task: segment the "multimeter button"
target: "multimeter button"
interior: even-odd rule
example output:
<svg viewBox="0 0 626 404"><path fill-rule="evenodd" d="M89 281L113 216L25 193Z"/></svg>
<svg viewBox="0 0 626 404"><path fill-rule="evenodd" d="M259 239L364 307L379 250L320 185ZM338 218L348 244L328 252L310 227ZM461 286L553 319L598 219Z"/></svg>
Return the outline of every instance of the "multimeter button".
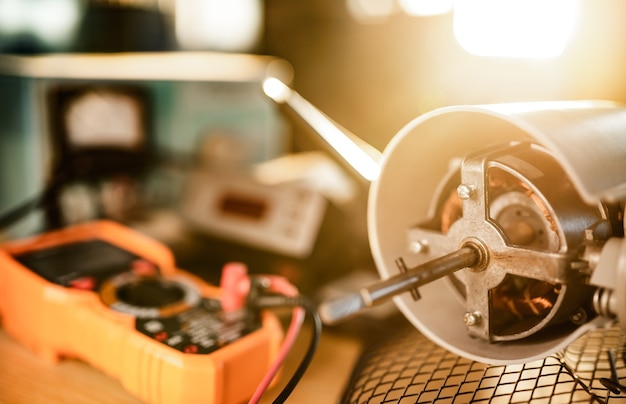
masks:
<svg viewBox="0 0 626 404"><path fill-rule="evenodd" d="M184 347L183 351L185 352L183 353L198 353L198 346L193 344L192 344Z"/></svg>
<svg viewBox="0 0 626 404"><path fill-rule="evenodd" d="M77 289L84 290L92 290L95 288L96 282L95 278L90 276L86 276L84 277L78 278L70 282L70 287Z"/></svg>
<svg viewBox="0 0 626 404"><path fill-rule="evenodd" d="M155 339L162 342L168 339L169 336L167 332L163 331L156 333L154 336Z"/></svg>
<svg viewBox="0 0 626 404"><path fill-rule="evenodd" d="M147 276L156 275L157 271L155 264L151 262L144 260L135 260L132 264L132 272L137 275Z"/></svg>
<svg viewBox="0 0 626 404"><path fill-rule="evenodd" d="M178 334L174 335L166 341L167 344L173 347L175 346L179 346L180 344L184 342L184 338L182 335Z"/></svg>
<svg viewBox="0 0 626 404"><path fill-rule="evenodd" d="M159 321L155 320L151 320L144 324L145 330L151 333L156 333L162 331L164 328L164 324Z"/></svg>

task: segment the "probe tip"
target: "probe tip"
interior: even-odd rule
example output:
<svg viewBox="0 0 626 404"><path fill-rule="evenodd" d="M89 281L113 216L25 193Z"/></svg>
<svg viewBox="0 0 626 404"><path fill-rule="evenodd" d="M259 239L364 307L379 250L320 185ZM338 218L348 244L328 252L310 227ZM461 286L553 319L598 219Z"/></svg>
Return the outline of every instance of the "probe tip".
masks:
<svg viewBox="0 0 626 404"><path fill-rule="evenodd" d="M318 309L318 313L324 324L331 325L335 324L341 321L356 315L366 307L366 305L362 297L359 293L352 293L337 299L328 301L321 304Z"/></svg>

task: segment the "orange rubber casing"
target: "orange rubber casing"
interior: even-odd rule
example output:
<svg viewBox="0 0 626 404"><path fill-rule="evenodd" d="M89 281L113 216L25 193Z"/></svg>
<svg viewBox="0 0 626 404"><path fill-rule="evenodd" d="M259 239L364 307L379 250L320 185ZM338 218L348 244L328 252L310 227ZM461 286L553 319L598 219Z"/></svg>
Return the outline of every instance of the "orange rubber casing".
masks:
<svg viewBox="0 0 626 404"><path fill-rule="evenodd" d="M155 264L164 278L178 278L196 284L204 298L219 298L220 290L187 273L176 268L173 255L167 247L157 241L117 223L108 221L98 221L79 225L33 237L4 244L0 250L0 311L3 327L14 339L50 361L57 361L64 357L78 358L121 382L126 389L140 399L152 403L241 403L251 396L277 354L283 335L279 320L270 313L263 312L260 328L209 354L194 354L178 351L137 331L134 316L113 310L103 302L98 292L65 287L46 280L14 259L15 255L75 242L96 239L110 243Z"/></svg>

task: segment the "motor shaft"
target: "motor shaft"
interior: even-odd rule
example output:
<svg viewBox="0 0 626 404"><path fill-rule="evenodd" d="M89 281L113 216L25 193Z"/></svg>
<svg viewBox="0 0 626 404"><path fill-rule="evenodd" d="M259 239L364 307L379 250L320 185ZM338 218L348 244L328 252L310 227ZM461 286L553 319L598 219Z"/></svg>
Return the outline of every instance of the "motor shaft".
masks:
<svg viewBox="0 0 626 404"><path fill-rule="evenodd" d="M462 248L443 256L419 265L392 277L373 284L358 291L320 305L319 314L325 324L333 324L353 316L365 309L373 306L401 293L414 290L423 285L462 269L477 265L481 259L481 253L479 249L470 244L466 244Z"/></svg>

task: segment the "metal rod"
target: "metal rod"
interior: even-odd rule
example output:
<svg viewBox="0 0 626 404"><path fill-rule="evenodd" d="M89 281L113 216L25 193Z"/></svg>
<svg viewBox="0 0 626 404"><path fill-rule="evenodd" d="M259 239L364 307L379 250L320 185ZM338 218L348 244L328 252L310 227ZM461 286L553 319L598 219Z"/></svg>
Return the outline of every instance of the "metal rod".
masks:
<svg viewBox="0 0 626 404"><path fill-rule="evenodd" d="M386 299L396 295L416 288L452 273L460 269L470 267L477 264L480 258L479 252L473 247L467 246L448 254L415 267L388 279L377 283L368 287L361 289L360 293L366 306L372 306Z"/></svg>
<svg viewBox="0 0 626 404"><path fill-rule="evenodd" d="M470 244L468 244L458 250L410 269L397 275L364 288L355 293L351 293L338 299L322 303L318 310L321 318L327 324L332 324L353 316L366 309L403 292L409 291L459 270L477 265L481 259L481 252Z"/></svg>
<svg viewBox="0 0 626 404"><path fill-rule="evenodd" d="M298 116L340 157L340 161L353 169L359 176L368 181L373 181L377 179L380 173L380 162L381 153L362 139L343 128L310 103L298 93L276 78L267 78L263 85L264 92L277 103L286 105Z"/></svg>

